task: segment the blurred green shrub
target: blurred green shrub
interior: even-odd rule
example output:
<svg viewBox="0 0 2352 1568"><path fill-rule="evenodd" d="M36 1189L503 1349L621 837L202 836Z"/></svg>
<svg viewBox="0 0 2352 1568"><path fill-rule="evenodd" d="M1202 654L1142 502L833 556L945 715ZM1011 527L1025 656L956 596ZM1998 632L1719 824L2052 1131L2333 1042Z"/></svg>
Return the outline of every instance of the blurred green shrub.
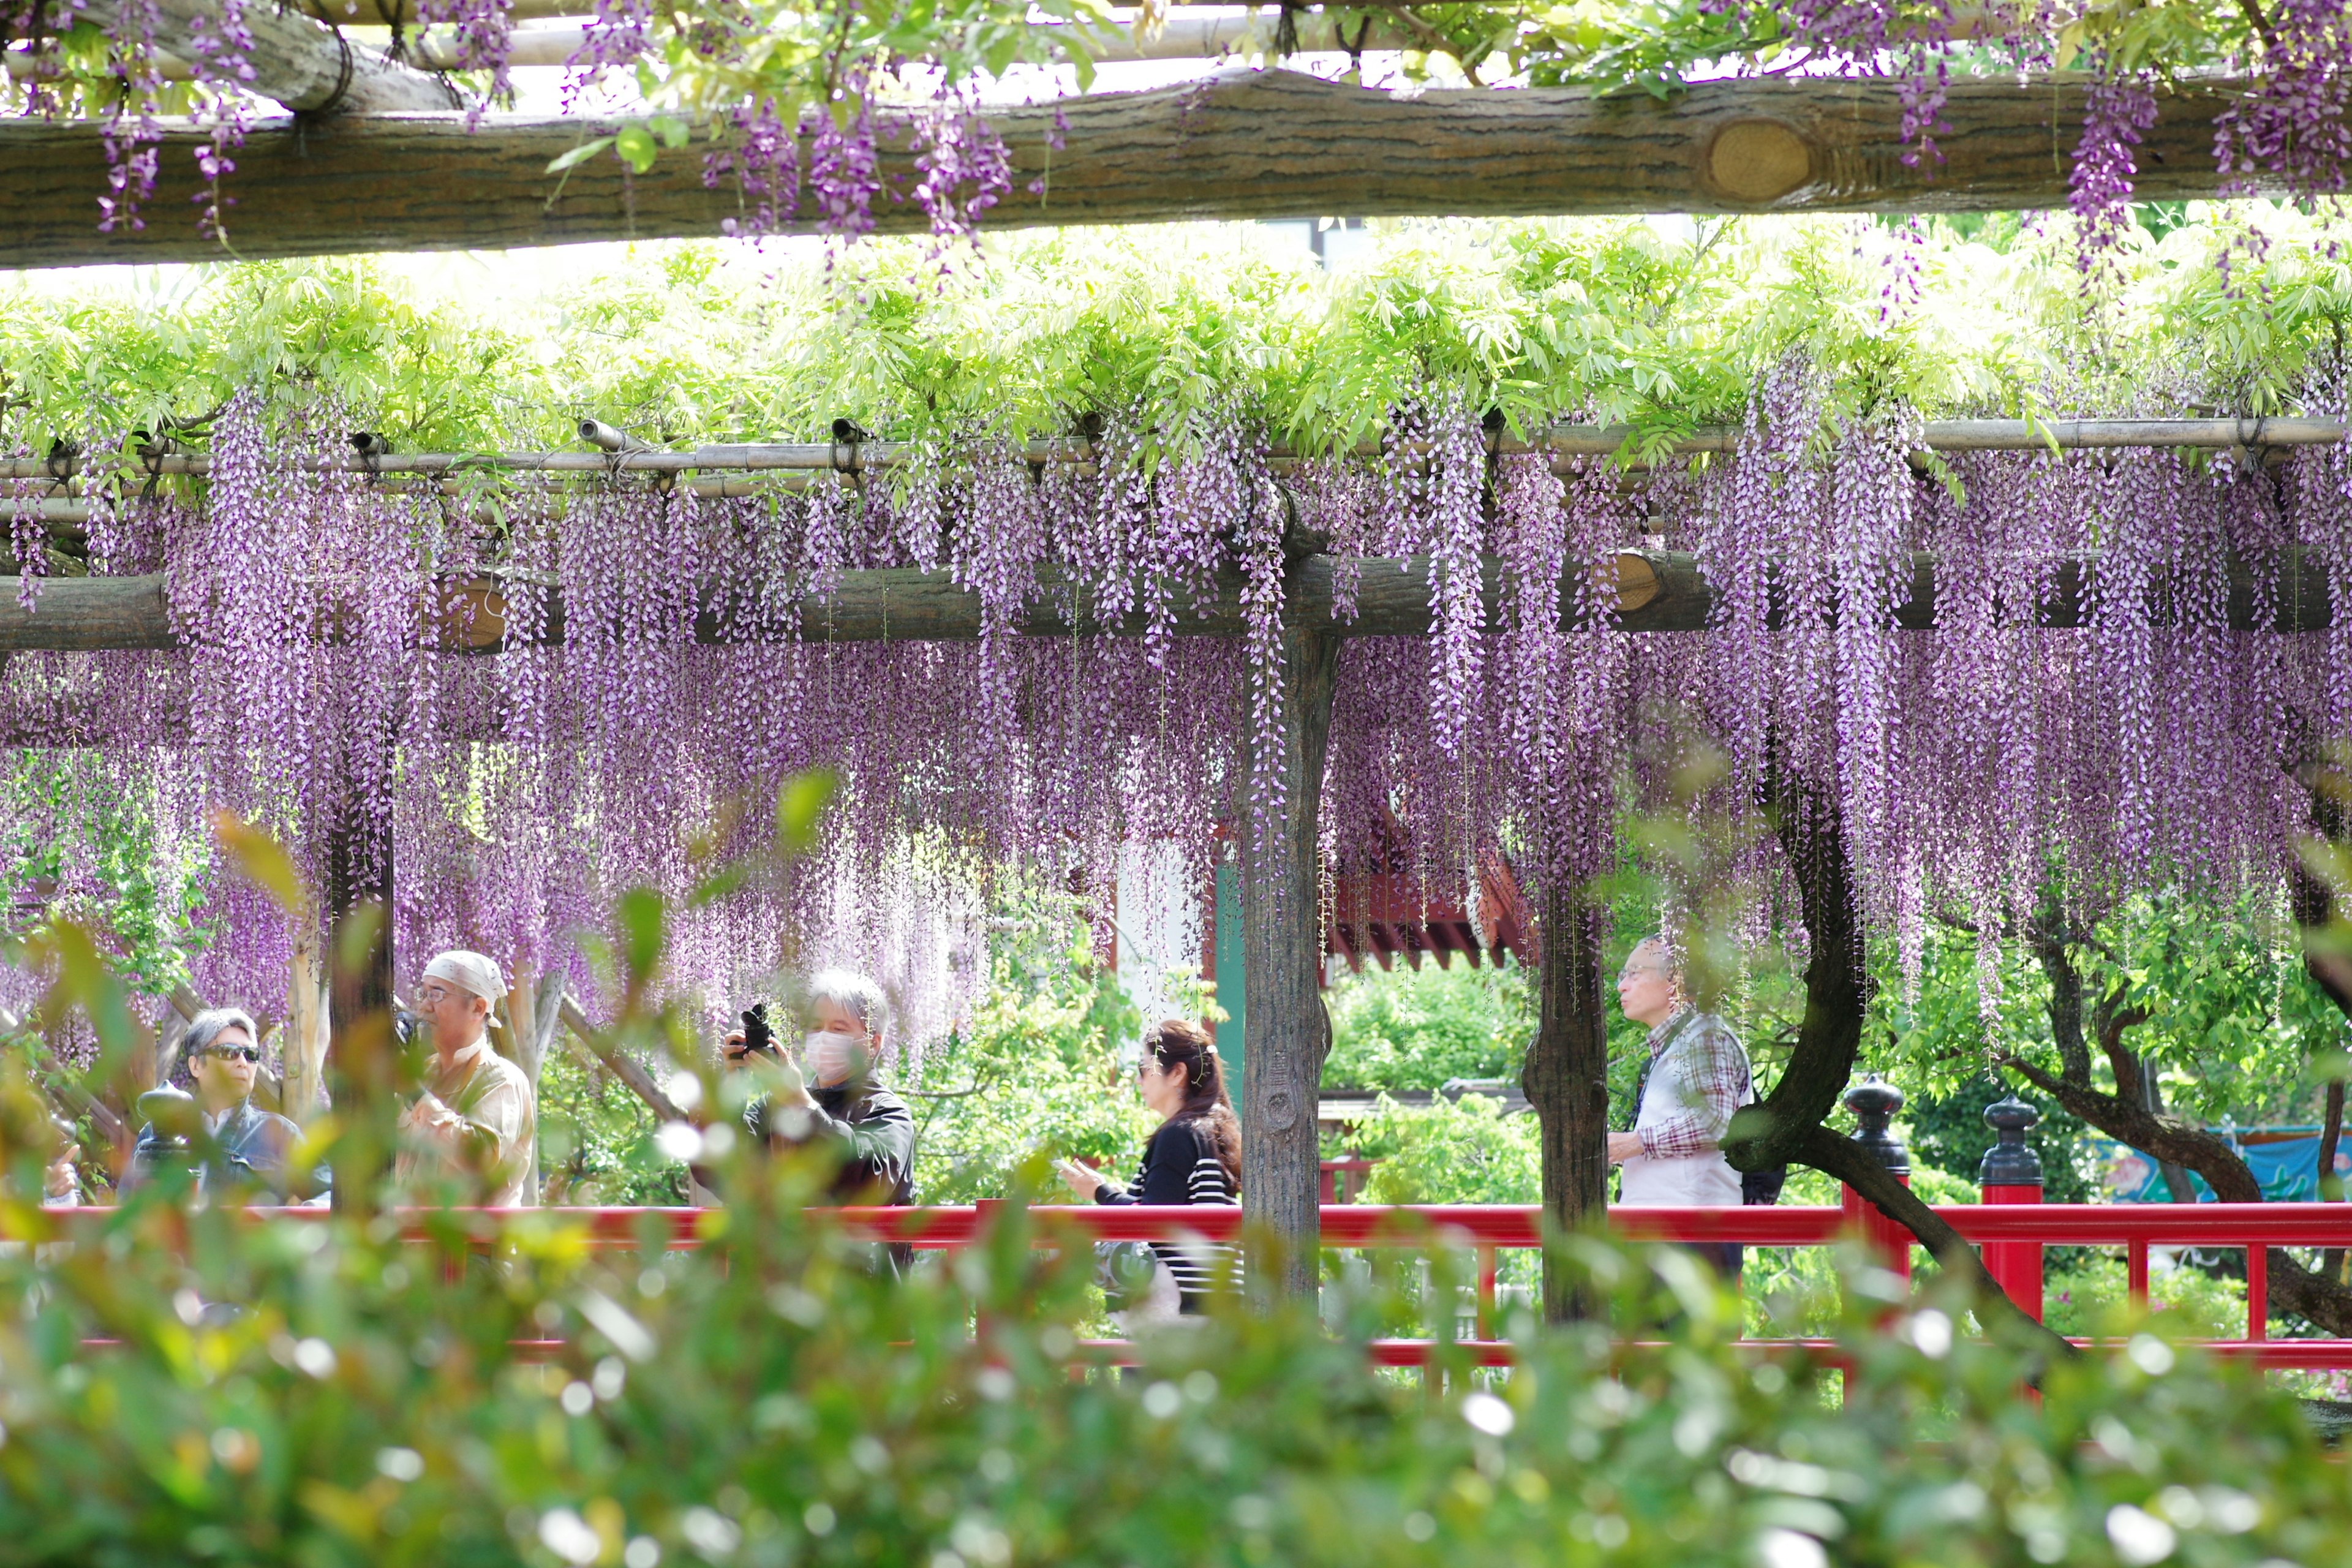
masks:
<svg viewBox="0 0 2352 1568"><path fill-rule="evenodd" d="M2080 1249L2080 1261L2066 1268L2051 1270L2045 1280L2045 1321L2059 1332L2072 1336L2114 1335L2141 1326L2175 1338L2242 1339L2248 1324L2245 1281L2221 1278L2187 1265L2151 1270L2148 1303L2144 1310L2129 1303L2127 1264L2120 1255Z"/></svg>
<svg viewBox="0 0 2352 1568"><path fill-rule="evenodd" d="M266 1222L142 1201L73 1247L12 1247L0 1260L0 1563L15 1564L730 1564L1111 1565L1448 1563L1940 1564L2336 1562L2352 1528L2352 1497L2289 1401L2152 1340L2051 1370L2041 1405L2021 1399L2014 1355L1954 1339L1942 1312L1843 1324L1857 1371L1839 1405L1811 1362L1760 1363L1730 1344L1735 1311L1685 1257L1661 1251L1649 1268L1597 1246L1578 1253L1624 1321L1680 1313L1675 1345L1616 1351L1598 1327L1548 1333L1517 1321L1527 1361L1507 1377L1454 1364L1442 1399L1368 1368L1359 1335L1380 1303L1341 1291L1334 1332L1307 1314L1234 1315L1161 1340L1132 1380L1069 1375L1090 1266L1087 1249L1034 1250L1018 1216L993 1242L892 1284L798 1209L815 1173L781 1162L745 1184L709 1252L594 1251L551 1215L509 1226L495 1263L447 1268L442 1255L339 1222ZM39 1215L15 1208L5 1220L19 1240L44 1239Z"/></svg>

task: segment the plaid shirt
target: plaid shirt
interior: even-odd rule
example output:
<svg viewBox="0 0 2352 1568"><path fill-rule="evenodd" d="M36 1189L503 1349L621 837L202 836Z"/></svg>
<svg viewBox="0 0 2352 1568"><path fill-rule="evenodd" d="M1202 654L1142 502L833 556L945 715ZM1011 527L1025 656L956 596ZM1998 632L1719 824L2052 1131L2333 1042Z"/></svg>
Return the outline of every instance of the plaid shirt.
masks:
<svg viewBox="0 0 2352 1568"><path fill-rule="evenodd" d="M1717 1016L1685 1011L1653 1029L1648 1040L1649 1055L1633 1111L1638 1124L1646 1087L1671 1039L1674 1050L1667 1089L1675 1112L1648 1127L1636 1127L1645 1154L1655 1159L1687 1158L1717 1152L1733 1115L1750 1093L1751 1069L1743 1047L1726 1022Z"/></svg>

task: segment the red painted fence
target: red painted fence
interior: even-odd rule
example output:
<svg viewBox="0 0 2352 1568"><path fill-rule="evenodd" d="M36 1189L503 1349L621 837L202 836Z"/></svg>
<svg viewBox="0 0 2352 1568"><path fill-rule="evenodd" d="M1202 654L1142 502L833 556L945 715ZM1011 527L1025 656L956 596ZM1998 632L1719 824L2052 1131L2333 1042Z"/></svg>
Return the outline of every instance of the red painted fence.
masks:
<svg viewBox="0 0 2352 1568"><path fill-rule="evenodd" d="M2266 1247L2352 1247L2352 1205L2328 1203L2058 1205L1995 1202L1936 1209L1968 1241L1985 1247L1997 1279L2037 1319L2041 1318L2042 1248L2049 1244L2126 1248L2132 1296L2146 1300L2150 1246L2244 1249L2248 1252L2249 1320L2244 1339L2206 1342L2213 1352L2278 1369L2352 1370L2352 1339L2269 1340ZM1511 1347L1494 1338L1495 1256L1499 1249L1540 1247L1540 1209L1534 1205L1439 1205L1407 1207L1338 1205L1322 1209L1322 1243L1329 1248L1467 1248L1480 1258L1479 1334L1465 1349L1483 1363L1507 1364ZM1856 1236L1881 1248L1883 1262L1908 1275L1908 1247L1891 1243L1886 1221L1847 1205L1697 1208L1612 1207L1609 1228L1619 1239L1639 1242L1730 1242L1769 1247L1823 1247ZM1238 1240L1245 1215L1238 1207L1041 1206L1027 1209L1043 1242L1075 1232L1091 1241L1171 1239ZM478 1216L480 1240L488 1241L505 1222L531 1216L585 1226L594 1246L635 1249L650 1223L666 1247L698 1247L728 1211L696 1208L542 1208L434 1211L433 1221ZM951 1249L972 1244L1005 1205L830 1210L867 1239L906 1242L922 1249ZM1390 1365L1425 1364L1429 1342L1394 1341L1373 1346L1374 1359ZM110 1209L47 1210L68 1231L103 1220ZM299 1208L249 1210L257 1216L322 1221L327 1210ZM436 1238L424 1213L412 1212L406 1237L420 1245ZM1091 1348L1105 1359L1118 1359L1123 1346L1106 1341ZM1763 1341L1759 1349L1797 1349L1798 1342Z"/></svg>

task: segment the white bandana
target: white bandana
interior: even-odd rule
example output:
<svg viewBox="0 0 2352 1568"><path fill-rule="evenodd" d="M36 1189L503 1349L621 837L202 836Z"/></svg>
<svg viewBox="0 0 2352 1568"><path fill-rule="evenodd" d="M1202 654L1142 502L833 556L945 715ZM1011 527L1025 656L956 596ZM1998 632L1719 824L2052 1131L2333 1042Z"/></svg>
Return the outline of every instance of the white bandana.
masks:
<svg viewBox="0 0 2352 1568"><path fill-rule="evenodd" d="M479 953L459 950L441 952L428 963L424 972L424 978L444 980L494 1004L506 995L508 988L499 965L492 960Z"/></svg>

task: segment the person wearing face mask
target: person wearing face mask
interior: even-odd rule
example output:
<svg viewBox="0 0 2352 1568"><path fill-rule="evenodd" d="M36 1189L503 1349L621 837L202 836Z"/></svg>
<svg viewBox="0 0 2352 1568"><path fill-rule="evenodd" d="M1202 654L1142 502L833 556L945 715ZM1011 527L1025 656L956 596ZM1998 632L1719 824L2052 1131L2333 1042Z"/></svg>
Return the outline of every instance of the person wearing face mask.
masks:
<svg viewBox="0 0 2352 1568"><path fill-rule="evenodd" d="M747 1070L763 1057L777 1086L745 1107L744 1122L754 1141L773 1147L831 1147L841 1162L829 1191L834 1202L844 1205L912 1205L916 1126L905 1101L872 1080L882 1048L887 1003L878 984L863 975L830 969L811 977L807 1010L810 1027L799 1068L775 1052L757 1050L740 1032L728 1037L722 1055L729 1071Z"/></svg>

